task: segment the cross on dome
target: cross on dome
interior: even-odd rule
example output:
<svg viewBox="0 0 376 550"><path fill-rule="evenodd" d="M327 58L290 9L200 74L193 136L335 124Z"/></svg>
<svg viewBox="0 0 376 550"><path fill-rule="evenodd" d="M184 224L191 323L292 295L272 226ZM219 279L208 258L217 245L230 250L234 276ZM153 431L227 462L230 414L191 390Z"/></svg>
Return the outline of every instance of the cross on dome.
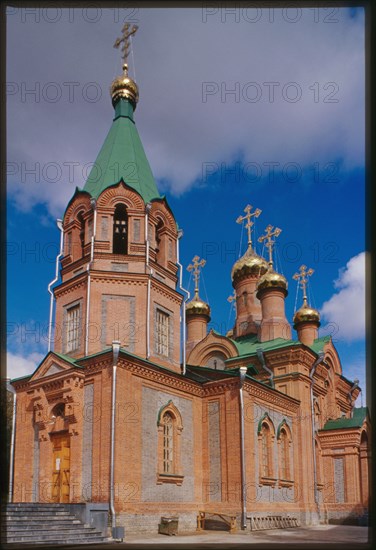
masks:
<svg viewBox="0 0 376 550"><path fill-rule="evenodd" d="M130 23L126 23L122 29L122 38L117 38L114 44L114 48L118 49L121 44L123 44L121 50L123 52L122 56L121 56L125 65L127 64L127 60L129 55L130 47L130 37L136 33L138 29L138 25L133 25L132 29L129 28L131 27Z"/></svg>
<svg viewBox="0 0 376 550"><path fill-rule="evenodd" d="M199 288L199 281L201 272L201 268L205 266L206 262L205 258L201 260L197 254L192 260L193 263L188 266L187 269L189 272L193 272L193 275L195 283L195 296L198 296Z"/></svg>
<svg viewBox="0 0 376 550"><path fill-rule="evenodd" d="M244 220L248 220L245 226L247 230L248 234L248 249L252 251L252 238L251 229L254 224L253 220L252 222L252 217L256 217L257 218L261 214L262 210L257 208L252 214L251 211L253 207L251 205L247 205L244 209L245 214L244 216L240 216L236 219L236 223L242 224Z"/></svg>
<svg viewBox="0 0 376 550"><path fill-rule="evenodd" d="M298 281L298 285L299 283L303 292L303 307L306 307L308 304L307 299L307 295L306 291L307 289L308 277L312 276L313 272L315 271L311 268L310 267L307 271L307 266L303 265L299 268L299 272L293 275L293 279Z"/></svg>
<svg viewBox="0 0 376 550"><path fill-rule="evenodd" d="M275 228L273 232L273 226L269 224L266 228L265 231L266 234L258 238L258 240L260 243L266 240L265 246L268 248L269 258L269 270L271 271L273 267L273 245L275 244L275 240L272 239L272 237L278 237L282 231L280 228Z"/></svg>

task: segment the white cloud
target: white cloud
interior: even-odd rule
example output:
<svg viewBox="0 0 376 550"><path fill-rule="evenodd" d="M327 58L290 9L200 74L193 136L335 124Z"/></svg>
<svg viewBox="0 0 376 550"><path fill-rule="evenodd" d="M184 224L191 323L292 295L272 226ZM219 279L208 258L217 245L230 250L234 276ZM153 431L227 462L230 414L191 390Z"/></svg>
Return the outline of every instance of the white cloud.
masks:
<svg viewBox="0 0 376 550"><path fill-rule="evenodd" d="M360 340L365 338L365 264L366 254L363 252L347 261L346 267L339 269L339 277L334 282L334 286L338 291L327 301L323 305L320 312L327 322L334 323L338 327L338 331L337 335L339 339L344 339L348 341Z"/></svg>
<svg viewBox="0 0 376 550"><path fill-rule="evenodd" d="M28 375L33 373L44 357L44 355L36 352L31 353L25 357L15 354L11 352L7 352L7 376L12 379Z"/></svg>
<svg viewBox="0 0 376 550"><path fill-rule="evenodd" d="M196 179L201 180L203 163L230 164L241 155L245 163L279 162L281 166L293 161L304 168L317 163L324 168L327 163L343 160L343 170L364 166L364 15L351 19L347 9L339 9L335 25L323 22L324 12L319 13L320 22L314 23L314 10L304 9L298 22L290 23L276 9L274 22L269 22L267 10L257 23L251 24L243 14L237 23L229 14L223 23L221 9L203 23L203 9L141 9L137 13L140 25L134 45L140 100L135 119L154 174L173 193L179 194L192 187ZM61 216L76 185L82 187L85 182L84 165L95 160L112 121L112 110L108 87L120 69L119 54L111 46L122 25L114 22L112 10L102 10L101 21L89 25L77 16L72 24L65 16L54 25L42 19L38 25L21 23L14 17L9 20L8 45L9 62L7 80L15 86L8 98L8 158L14 175L9 177L9 191L20 210L31 210L35 204L45 203L51 215ZM102 91L101 100L91 103L82 99L85 84L95 81ZM301 90L301 100L294 103L283 98L292 96L294 88L283 90L285 85L294 81ZM247 87L254 81L260 86L262 94L257 102L248 101L256 89ZM47 101L54 88L47 84L56 82L62 98L55 102ZM211 81L217 91L203 102L202 91ZM37 81L40 91L38 100L22 92L22 84L27 90L34 89ZM70 102L66 83L76 83L74 101ZM274 102L268 99L271 82L276 83ZM37 162L41 164L36 175L27 173ZM76 162L74 182L67 166ZM225 92L239 88L238 98ZM20 35L27 48L19 49ZM55 163L61 173L56 183ZM263 167L263 176L269 168Z"/></svg>

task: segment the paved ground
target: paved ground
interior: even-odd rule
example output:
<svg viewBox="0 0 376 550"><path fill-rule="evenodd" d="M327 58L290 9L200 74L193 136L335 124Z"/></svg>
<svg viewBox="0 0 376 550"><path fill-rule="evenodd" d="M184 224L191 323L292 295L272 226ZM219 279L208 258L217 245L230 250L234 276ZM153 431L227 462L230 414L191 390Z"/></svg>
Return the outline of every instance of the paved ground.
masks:
<svg viewBox="0 0 376 550"><path fill-rule="evenodd" d="M240 532L233 534L220 531L204 531L198 534L180 534L176 536L157 535L127 535L124 542L114 543L105 543L85 545L67 545L60 548L66 550L76 548L82 550L86 547L95 550L103 549L110 550L138 550L145 548L152 550L159 548L178 548L178 550L193 550L193 548L222 550L229 548L233 550L245 550L248 546L255 550L259 548L263 550L270 549L280 549L282 543L286 547L314 549L322 550L328 546L333 549L347 550L372 548L370 538L371 531L366 527L335 525L323 525L321 526L270 530L251 532ZM29 545L17 545L8 545L9 550L33 548ZM50 548L44 545L38 548Z"/></svg>
<svg viewBox="0 0 376 550"><path fill-rule="evenodd" d="M157 535L132 536L130 535L126 537L125 541L128 545L154 545L152 544L174 545L211 544L218 548L218 545L223 544L227 546L238 545L247 545L271 543L272 544L287 544L290 546L295 543L301 546L305 543L319 543L324 544L331 543L335 543L339 545L348 544L352 546L355 544L367 544L369 537L369 532L367 527L335 525L324 525L314 527L282 529L248 532L240 532L232 534L220 531L205 531L201 534L183 534L175 536Z"/></svg>

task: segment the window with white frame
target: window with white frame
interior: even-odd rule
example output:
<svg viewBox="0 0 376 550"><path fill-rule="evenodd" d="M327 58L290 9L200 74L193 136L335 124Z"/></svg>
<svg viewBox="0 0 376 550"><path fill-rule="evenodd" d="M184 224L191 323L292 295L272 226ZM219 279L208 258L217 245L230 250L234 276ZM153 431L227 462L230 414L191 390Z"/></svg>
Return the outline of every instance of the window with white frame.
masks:
<svg viewBox="0 0 376 550"><path fill-rule="evenodd" d="M80 306L76 305L67 309L67 318L66 349L67 352L73 352L79 348L79 338L80 316Z"/></svg>
<svg viewBox="0 0 376 550"><path fill-rule="evenodd" d="M169 356L169 328L170 316L162 310L156 309L156 353L160 355Z"/></svg>

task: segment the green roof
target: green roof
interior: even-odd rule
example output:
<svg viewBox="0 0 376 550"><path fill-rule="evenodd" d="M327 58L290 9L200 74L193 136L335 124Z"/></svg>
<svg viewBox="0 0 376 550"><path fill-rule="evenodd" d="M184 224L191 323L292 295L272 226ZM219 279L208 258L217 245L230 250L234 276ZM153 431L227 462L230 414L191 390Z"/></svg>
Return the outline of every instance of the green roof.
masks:
<svg viewBox="0 0 376 550"><path fill-rule="evenodd" d="M81 366L76 363L76 360L69 356L64 354L53 351L51 353L57 356L70 363L76 367L80 367Z"/></svg>
<svg viewBox="0 0 376 550"><path fill-rule="evenodd" d="M238 350L239 356L245 356L255 354L260 347L263 351L267 351L293 345L299 345L301 342L290 340L286 340L282 338L277 338L269 341L261 342L257 339L257 335L247 335L236 340L230 339L234 344Z"/></svg>
<svg viewBox="0 0 376 550"><path fill-rule="evenodd" d="M122 180L141 195L145 203L160 197L156 184L133 118L133 107L127 100L121 99L115 105L115 118L86 182L83 190L87 192L93 197L97 198L107 188L118 183Z"/></svg>
<svg viewBox="0 0 376 550"><path fill-rule="evenodd" d="M311 346L310 347L314 352L318 354L319 352L323 351L324 345L329 342L331 337L330 335L326 335L315 340Z"/></svg>
<svg viewBox="0 0 376 550"><path fill-rule="evenodd" d="M361 427L367 414L367 407L353 408L353 416L350 418L340 418L333 420L328 420L325 424L322 430L330 430L348 428L356 428Z"/></svg>
<svg viewBox="0 0 376 550"><path fill-rule="evenodd" d="M269 341L261 342L257 339L257 335L252 334L236 339L230 339L236 347L240 356L256 355L258 349L260 349L264 352L278 349L291 346L296 346L301 345L301 342L297 340L288 340L281 338L277 338ZM330 340L330 336L325 336L315 340L313 344L309 346L317 355L323 348L325 343Z"/></svg>

